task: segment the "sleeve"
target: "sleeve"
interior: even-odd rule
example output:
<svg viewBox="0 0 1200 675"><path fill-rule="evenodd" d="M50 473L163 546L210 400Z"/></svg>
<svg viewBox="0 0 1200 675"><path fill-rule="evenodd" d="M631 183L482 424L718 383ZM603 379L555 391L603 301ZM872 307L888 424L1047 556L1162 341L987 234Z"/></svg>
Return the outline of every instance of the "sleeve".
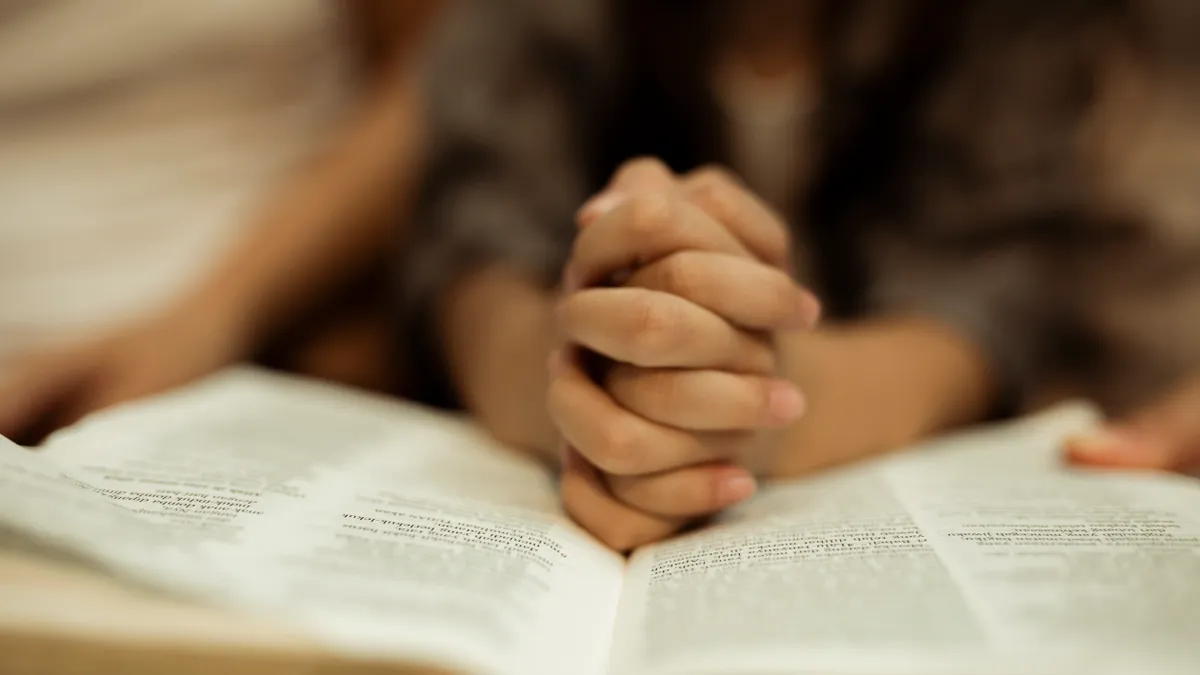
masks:
<svg viewBox="0 0 1200 675"><path fill-rule="evenodd" d="M956 331L979 348L987 360L999 389L994 416L1013 415L1026 401L1049 364L1054 302L1044 258L1035 246L998 244L980 249L894 236L879 236L870 243L867 266L870 271L865 310L871 314L916 316L931 319Z"/></svg>
<svg viewBox="0 0 1200 675"><path fill-rule="evenodd" d="M435 35L426 66L428 170L397 270L397 321L406 375L416 394L431 404L457 406L440 343L436 312L439 302L452 286L476 269L505 265L550 287L555 283L574 237L573 214L589 194L587 104L578 94L599 78L598 21L587 13L588 2L563 3L558 0L465 0L455 3Z"/></svg>
<svg viewBox="0 0 1200 675"><path fill-rule="evenodd" d="M902 198L894 220L872 229L865 239L866 307L874 313L902 313L933 318L961 332L984 352L1001 389L998 414L1010 414L1046 381L1064 325L1066 300L1061 283L1062 256L1086 248L1090 230L1088 172L1076 145L1087 102L1076 85L1087 80L1093 62L1083 34L1065 15L1031 19L1002 2L993 11L1016 15L1012 26L980 21L988 29L977 37L968 30L956 65L935 87L916 115L915 142L901 169Z"/></svg>

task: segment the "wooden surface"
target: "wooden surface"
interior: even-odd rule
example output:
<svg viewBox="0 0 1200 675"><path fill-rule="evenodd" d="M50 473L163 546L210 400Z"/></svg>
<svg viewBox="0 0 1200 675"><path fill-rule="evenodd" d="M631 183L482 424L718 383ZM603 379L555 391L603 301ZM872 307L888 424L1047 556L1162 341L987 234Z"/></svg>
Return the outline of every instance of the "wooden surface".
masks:
<svg viewBox="0 0 1200 675"><path fill-rule="evenodd" d="M438 675L428 668L390 664L357 663L331 655L298 632L281 625L191 605L139 591L65 561L0 549L0 672L4 675L369 675Z"/></svg>

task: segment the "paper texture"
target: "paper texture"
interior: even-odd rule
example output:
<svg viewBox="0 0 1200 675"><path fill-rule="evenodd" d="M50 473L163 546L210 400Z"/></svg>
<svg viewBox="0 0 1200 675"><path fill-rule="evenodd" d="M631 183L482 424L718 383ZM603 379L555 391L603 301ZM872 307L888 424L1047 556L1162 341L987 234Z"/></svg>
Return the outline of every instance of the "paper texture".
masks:
<svg viewBox="0 0 1200 675"><path fill-rule="evenodd" d="M552 479L532 464L511 456L456 420L385 401L251 371L229 372L183 393L101 416L53 438L42 453L7 446L0 451L0 512L6 521L45 540L79 549L123 571L208 598L285 616L337 647L361 657L425 659L481 672L522 673L603 672L621 579L622 559L598 546L561 516Z"/></svg>
<svg viewBox="0 0 1200 675"><path fill-rule="evenodd" d="M817 673L824 675L1200 673L1200 489L1183 477L1067 473L1058 463L1061 438L1095 423L1095 413L1086 407L1061 409L1030 420L938 440L895 457L766 488L757 499L721 517L713 526L637 552L628 567L563 517L552 477L532 462L509 454L457 419L376 398L248 370L227 372L186 391L98 416L54 437L42 453L0 445L0 520L8 527L91 558L130 578L189 593L194 598L286 620L341 654L409 663L426 661L476 674Z"/></svg>
<svg viewBox="0 0 1200 675"><path fill-rule="evenodd" d="M759 499L727 516L716 527L639 552L631 566L619 617L616 662L623 673L813 672L830 673L1195 673L1200 659L1194 636L1200 635L1200 491L1193 482L1169 477L1095 476L1048 470L1063 435L1092 423L1087 410L1062 410L1053 415L977 435L949 438L909 455L815 479L769 488Z"/></svg>

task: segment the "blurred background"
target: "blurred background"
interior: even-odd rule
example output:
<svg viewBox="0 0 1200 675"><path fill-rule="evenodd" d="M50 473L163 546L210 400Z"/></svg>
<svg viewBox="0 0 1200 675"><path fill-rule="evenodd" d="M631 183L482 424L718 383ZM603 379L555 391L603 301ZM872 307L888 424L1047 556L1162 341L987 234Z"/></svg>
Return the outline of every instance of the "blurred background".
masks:
<svg viewBox="0 0 1200 675"><path fill-rule="evenodd" d="M410 267L454 268L445 248L484 249L551 285L571 237L573 213L625 159L650 153L683 172L714 161L725 164L786 217L796 236L801 275L843 320L901 306L934 313L966 304L1006 330L981 336L1019 371L1071 372L1087 393L1117 406L1132 404L1200 366L1200 254L1199 4L1186 0L933 1L709 0L255 0L0 0L0 433L31 440L90 411L176 386L243 359L375 390L413 394L403 300Z"/></svg>

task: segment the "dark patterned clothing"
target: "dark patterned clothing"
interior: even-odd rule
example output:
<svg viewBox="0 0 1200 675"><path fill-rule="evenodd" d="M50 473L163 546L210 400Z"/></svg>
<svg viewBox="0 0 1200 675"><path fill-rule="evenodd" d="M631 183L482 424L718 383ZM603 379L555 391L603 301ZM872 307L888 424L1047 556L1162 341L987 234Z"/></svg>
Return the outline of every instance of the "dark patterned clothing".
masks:
<svg viewBox="0 0 1200 675"><path fill-rule="evenodd" d="M964 332L983 347L1014 405L1062 371L1086 374L1084 393L1119 408L1200 364L1200 190L1188 188L1187 175L1200 180L1200 142L1185 85L1191 56L1144 45L1191 45L1180 25L1194 16L1186 0L1065 0L1053 3L1013 0L838 0L819 13L820 96L799 153L804 167L789 201L777 204L789 219L806 276L836 316L902 313L934 317ZM574 234L573 213L628 158L654 154L681 172L710 162L730 163L729 124L710 84L728 2L703 0L461 0L443 27L430 63L433 162L417 216L417 235L401 268L402 316L431 398L452 402L441 368L431 312L437 297L470 270L493 263L509 266L550 287L556 282Z"/></svg>

